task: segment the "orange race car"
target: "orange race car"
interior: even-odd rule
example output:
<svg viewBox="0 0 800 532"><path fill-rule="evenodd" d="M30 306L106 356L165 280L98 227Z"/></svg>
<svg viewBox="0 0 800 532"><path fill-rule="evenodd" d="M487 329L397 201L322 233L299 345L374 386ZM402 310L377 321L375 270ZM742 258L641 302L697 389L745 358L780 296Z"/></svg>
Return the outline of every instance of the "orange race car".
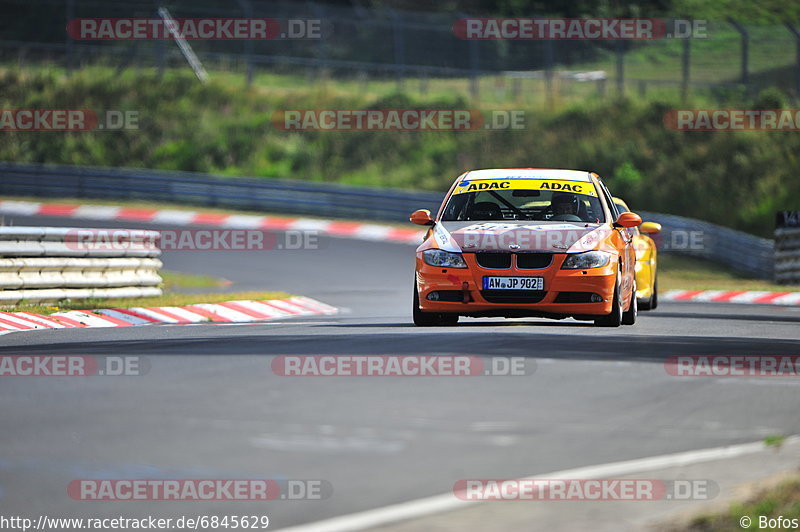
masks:
<svg viewBox="0 0 800 532"><path fill-rule="evenodd" d="M570 317L581 320L594 320L596 325L614 327L635 322L637 314L635 271L635 250L627 228L639 226L642 219L633 212L619 213L607 188L596 174L583 171L547 169L493 169L466 172L457 178L444 200L435 219L428 210L416 210L409 219L416 224L430 226L423 243L417 248L413 311L414 324L423 326L456 324L460 316L483 317L514 317L533 316L559 319Z"/></svg>

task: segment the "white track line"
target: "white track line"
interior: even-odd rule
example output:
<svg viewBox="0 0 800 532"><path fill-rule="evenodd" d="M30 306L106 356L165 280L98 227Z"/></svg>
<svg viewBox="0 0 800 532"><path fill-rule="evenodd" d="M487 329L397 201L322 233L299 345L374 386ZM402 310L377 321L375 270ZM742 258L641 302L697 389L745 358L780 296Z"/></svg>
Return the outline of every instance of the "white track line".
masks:
<svg viewBox="0 0 800 532"><path fill-rule="evenodd" d="M30 216L37 215L41 207L41 203L37 203L24 201L19 201L5 200L0 202L0 208L4 214L16 214L26 216Z"/></svg>
<svg viewBox="0 0 800 532"><path fill-rule="evenodd" d="M466 501L458 498L451 492L356 513L283 529L292 532L341 532L358 531L466 507L484 501ZM527 477L517 480L546 479L552 478L565 479L583 479L604 478L675 467L728 458L732 458L765 450L767 446L762 442L742 444L670 454L559 471ZM800 441L800 436L793 436L786 439L786 443Z"/></svg>
<svg viewBox="0 0 800 532"><path fill-rule="evenodd" d="M80 205L73 213L71 217L76 218L82 218L98 220L114 220L122 209L121 207L106 206L98 205Z"/></svg>
<svg viewBox="0 0 800 532"><path fill-rule="evenodd" d="M179 225L190 225L192 221L198 213L191 211L186 211L165 209L157 211L153 218L151 219L151 223L159 223Z"/></svg>

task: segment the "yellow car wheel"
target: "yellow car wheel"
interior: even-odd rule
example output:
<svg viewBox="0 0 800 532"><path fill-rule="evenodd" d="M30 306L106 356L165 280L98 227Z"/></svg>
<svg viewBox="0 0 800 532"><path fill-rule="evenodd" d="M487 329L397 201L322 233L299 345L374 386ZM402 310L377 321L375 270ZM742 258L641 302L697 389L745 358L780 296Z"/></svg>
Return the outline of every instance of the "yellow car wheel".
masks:
<svg viewBox="0 0 800 532"><path fill-rule="evenodd" d="M658 295L657 278L653 283L651 294L649 298L644 300L640 300L639 305L640 310L653 310L657 308L658 302Z"/></svg>

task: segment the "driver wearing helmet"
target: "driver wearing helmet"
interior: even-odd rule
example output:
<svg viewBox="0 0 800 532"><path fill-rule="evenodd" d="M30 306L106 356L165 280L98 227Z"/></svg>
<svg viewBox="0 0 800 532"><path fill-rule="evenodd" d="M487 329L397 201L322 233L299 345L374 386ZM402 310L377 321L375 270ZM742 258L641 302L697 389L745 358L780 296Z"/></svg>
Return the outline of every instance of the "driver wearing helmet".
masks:
<svg viewBox="0 0 800 532"><path fill-rule="evenodd" d="M579 216L579 200L576 194L566 193L561 193L557 194L554 194L551 201L551 205L554 215L572 215Z"/></svg>

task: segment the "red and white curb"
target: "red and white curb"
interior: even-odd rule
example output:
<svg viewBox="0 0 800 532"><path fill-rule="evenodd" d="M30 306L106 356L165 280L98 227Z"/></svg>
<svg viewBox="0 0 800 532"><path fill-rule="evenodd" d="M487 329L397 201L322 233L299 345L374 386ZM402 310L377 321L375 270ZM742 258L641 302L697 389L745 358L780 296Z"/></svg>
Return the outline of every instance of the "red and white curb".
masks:
<svg viewBox="0 0 800 532"><path fill-rule="evenodd" d="M659 294L659 298L668 301L707 302L715 302L749 304L792 305L800 305L800 292L742 291L702 290L671 290L663 294Z"/></svg>
<svg viewBox="0 0 800 532"><path fill-rule="evenodd" d="M304 316L337 314L339 309L308 297L297 296L288 298L258 301L254 300L241 300L210 304L200 304L175 307L136 307L57 312L46 316L25 312L0 312L0 334L19 331L68 328L99 327L124 327L157 324L237 323L259 322Z"/></svg>
<svg viewBox="0 0 800 532"><path fill-rule="evenodd" d="M236 229L315 231L330 236L363 240L392 242L419 245L425 233L413 228L400 228L387 225L354 222L293 217L262 216L171 210L146 209L110 206L57 203L44 203L25 201L3 200L0 204L0 214L27 216L52 216L79 219L125 221L185 226L212 226Z"/></svg>

